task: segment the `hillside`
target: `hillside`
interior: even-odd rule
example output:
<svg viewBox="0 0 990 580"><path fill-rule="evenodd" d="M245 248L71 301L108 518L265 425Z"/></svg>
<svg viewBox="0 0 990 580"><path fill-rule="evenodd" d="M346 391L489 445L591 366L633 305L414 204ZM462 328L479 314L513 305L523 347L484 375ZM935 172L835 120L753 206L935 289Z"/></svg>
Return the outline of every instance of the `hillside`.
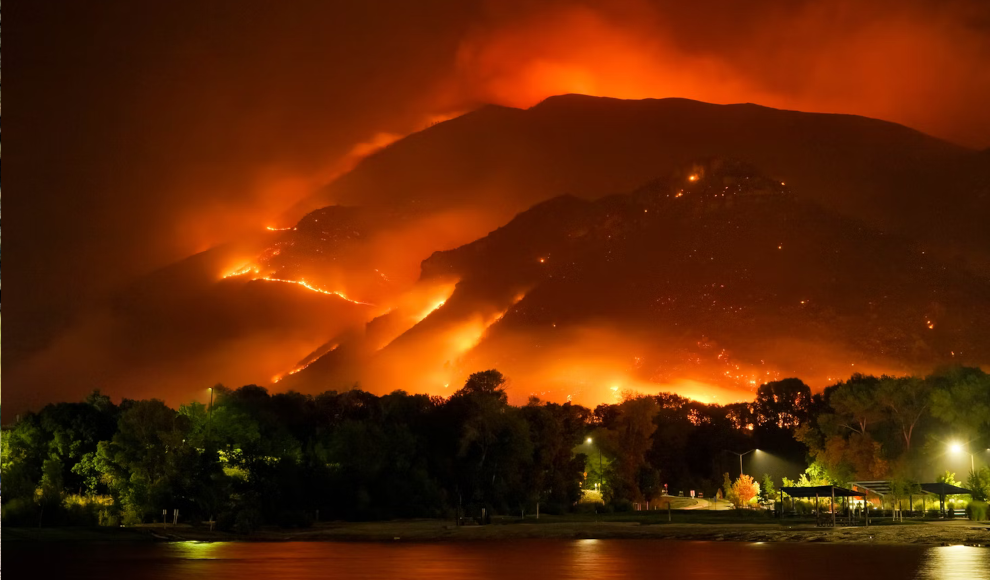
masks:
<svg viewBox="0 0 990 580"><path fill-rule="evenodd" d="M794 187L801 197L844 215L925 239L948 255L962 255L983 266L990 264L990 235L977 218L990 212L990 167L984 154L936 139L901 125L863 117L778 110L751 104L717 105L682 99L623 100L573 95L553 97L528 110L489 106L407 137L371 157L306 202L310 208L335 204L389 207L411 212L429 212L451 207L485 207L505 221L532 204L565 193L591 199L610 193L622 192L695 159L716 156L746 161Z"/></svg>
<svg viewBox="0 0 990 580"><path fill-rule="evenodd" d="M583 389L590 404L603 388L644 387L671 380L679 393L713 393L716 382L728 398L777 373L797 374L818 385L871 364L871 370L928 369L926 365L956 361L986 362L984 339L972 329L986 307L990 274L990 164L987 151L968 150L893 123L860 117L777 110L750 104L716 105L680 99L630 101L565 94L526 110L489 106L415 133L376 153L296 207L276 230L213 249L141 278L117 293L111 303L75 322L46 348L7 366L27 401L36 384L70 382L81 396L93 388L163 390L182 400L217 381L235 385L251 382L310 389L348 387L358 380L374 388L436 391L459 380L465 370L493 366L531 380L523 391L566 393L556 380ZM655 196L683 184L692 162L738 159L737 171L786 191L770 203L725 205L677 198L667 203ZM533 361L558 359L561 373Z"/></svg>
<svg viewBox="0 0 990 580"><path fill-rule="evenodd" d="M716 158L688 165L629 193L588 201L567 195L541 203L481 239L453 250L436 253L423 263L421 284L440 279L458 279L457 287L444 305L380 349L358 347L363 338L344 340L336 351L293 377L289 385L304 388L345 385L353 381L378 391L403 381L404 388L441 393L474 369L497 367L514 379L514 397L536 394L560 400L569 395L588 404L627 389L654 389L664 384L699 397L743 398L769 377L799 376L819 387L855 372L924 372L939 364L988 362L990 341L983 329L990 323L990 283L913 246L900 236L886 233L804 200L794 189L762 174L748 164Z"/></svg>

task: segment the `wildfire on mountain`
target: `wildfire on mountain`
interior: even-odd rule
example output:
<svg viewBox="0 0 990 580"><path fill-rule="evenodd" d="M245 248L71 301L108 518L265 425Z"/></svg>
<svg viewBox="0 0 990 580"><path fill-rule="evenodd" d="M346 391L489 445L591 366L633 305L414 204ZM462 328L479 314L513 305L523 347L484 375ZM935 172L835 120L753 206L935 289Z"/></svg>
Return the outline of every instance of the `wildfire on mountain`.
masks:
<svg viewBox="0 0 990 580"><path fill-rule="evenodd" d="M335 296L356 305L373 306L374 304L357 300L350 297L341 291L324 289L303 280L294 280L278 278L269 275L263 276L258 275L261 269L256 265L248 264L227 273L222 276L222 278L230 278L253 274L252 281L258 281L277 282L297 285L311 291L327 295Z"/></svg>

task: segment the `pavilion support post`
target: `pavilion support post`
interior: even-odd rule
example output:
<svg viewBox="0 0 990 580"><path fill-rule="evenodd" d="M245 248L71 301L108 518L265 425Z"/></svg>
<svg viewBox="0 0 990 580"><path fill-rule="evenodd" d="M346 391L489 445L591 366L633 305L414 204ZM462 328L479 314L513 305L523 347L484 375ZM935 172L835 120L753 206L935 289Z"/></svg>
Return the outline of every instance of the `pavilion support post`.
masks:
<svg viewBox="0 0 990 580"><path fill-rule="evenodd" d="M832 519L832 527L834 528L836 523L835 514L835 489L832 485L831 492L832 494L830 503L830 507Z"/></svg>

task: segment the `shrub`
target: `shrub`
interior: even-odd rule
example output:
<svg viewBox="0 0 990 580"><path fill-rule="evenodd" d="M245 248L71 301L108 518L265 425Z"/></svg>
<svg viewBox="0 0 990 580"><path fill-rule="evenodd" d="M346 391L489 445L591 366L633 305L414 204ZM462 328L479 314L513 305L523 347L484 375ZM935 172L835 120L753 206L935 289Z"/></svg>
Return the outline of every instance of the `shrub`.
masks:
<svg viewBox="0 0 990 580"><path fill-rule="evenodd" d="M121 523L121 517L118 509L111 505L110 507L100 510L99 515L98 526L119 527Z"/></svg>
<svg viewBox="0 0 990 580"><path fill-rule="evenodd" d="M129 526L143 523L143 515L138 507L131 505L127 505L124 509L122 515L122 522L125 526Z"/></svg>
<svg viewBox="0 0 990 580"><path fill-rule="evenodd" d="M975 521L982 521L987 519L988 504L986 502L973 500L966 508L966 514L969 519Z"/></svg>
<svg viewBox="0 0 990 580"><path fill-rule="evenodd" d="M574 513L585 514L591 514L598 513L603 511L603 504L597 503L577 503L574 509Z"/></svg>
<svg viewBox="0 0 990 580"><path fill-rule="evenodd" d="M249 534L256 530L261 525L262 519L261 513L257 510L253 508L246 508L239 511L234 521L233 528L234 532L240 534Z"/></svg>
<svg viewBox="0 0 990 580"><path fill-rule="evenodd" d="M114 520L111 515L114 502L110 496L88 496L71 494L64 497L63 504L65 510L64 523L68 525L79 526L112 525Z"/></svg>
<svg viewBox="0 0 990 580"><path fill-rule="evenodd" d="M732 484L731 490L736 499L733 502L737 508L742 507L758 496L760 489L759 484L750 476L743 474Z"/></svg>
<svg viewBox="0 0 990 580"><path fill-rule="evenodd" d="M18 497L8 501L3 505L2 512L2 522L4 526L21 527L33 527L38 525L39 521L39 509L36 503L29 497Z"/></svg>
<svg viewBox="0 0 990 580"><path fill-rule="evenodd" d="M601 492L595 490L587 489L582 491L582 495L578 502L580 504L602 504L604 503Z"/></svg>
<svg viewBox="0 0 990 580"><path fill-rule="evenodd" d="M613 508L615 512L629 512L633 511L634 507L633 503L627 499L616 499L611 503L611 507Z"/></svg>
<svg viewBox="0 0 990 580"><path fill-rule="evenodd" d="M65 506L64 524L72 526L95 526L99 524L100 520L100 509L98 505L92 503L75 502L69 503Z"/></svg>
<svg viewBox="0 0 990 580"><path fill-rule="evenodd" d="M967 480L967 486L972 492L972 499L985 502L990 500L990 467L983 467L981 469L971 472Z"/></svg>

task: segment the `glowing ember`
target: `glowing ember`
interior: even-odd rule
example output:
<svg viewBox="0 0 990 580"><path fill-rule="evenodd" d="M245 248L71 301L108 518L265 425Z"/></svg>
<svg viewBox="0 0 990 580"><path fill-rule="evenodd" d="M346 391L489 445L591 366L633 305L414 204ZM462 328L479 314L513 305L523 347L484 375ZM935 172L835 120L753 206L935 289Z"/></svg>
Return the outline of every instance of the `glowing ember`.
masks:
<svg viewBox="0 0 990 580"><path fill-rule="evenodd" d="M294 227L287 227L281 228L270 226L266 226L267 231L286 231L290 230L294 231L298 228Z"/></svg>

